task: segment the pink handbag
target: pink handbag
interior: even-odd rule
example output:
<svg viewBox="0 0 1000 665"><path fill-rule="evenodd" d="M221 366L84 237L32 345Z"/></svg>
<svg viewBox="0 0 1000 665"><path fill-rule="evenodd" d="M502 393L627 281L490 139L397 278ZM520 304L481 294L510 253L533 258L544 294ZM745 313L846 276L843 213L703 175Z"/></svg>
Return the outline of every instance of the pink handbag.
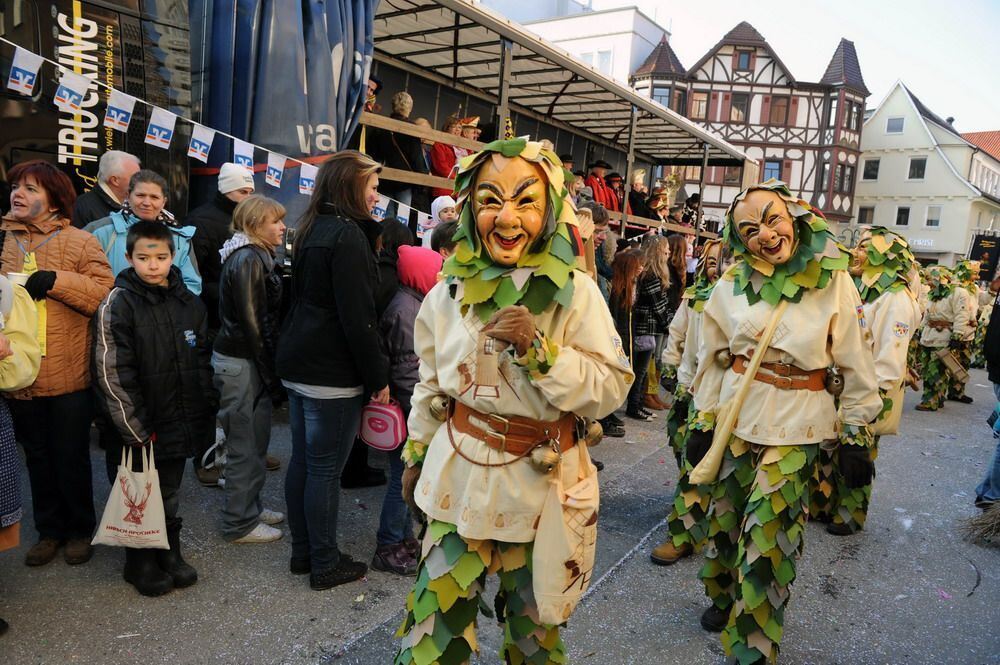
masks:
<svg viewBox="0 0 1000 665"><path fill-rule="evenodd" d="M369 446L379 451L392 451L396 449L405 441L407 432L403 411L398 401L392 400L387 404L372 402L368 403L363 410L361 416L360 438Z"/></svg>

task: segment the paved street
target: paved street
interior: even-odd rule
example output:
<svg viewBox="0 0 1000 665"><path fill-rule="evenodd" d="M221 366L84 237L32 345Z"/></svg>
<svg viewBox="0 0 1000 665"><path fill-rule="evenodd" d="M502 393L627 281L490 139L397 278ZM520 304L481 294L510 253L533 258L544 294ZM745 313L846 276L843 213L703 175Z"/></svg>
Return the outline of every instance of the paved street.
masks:
<svg viewBox="0 0 1000 665"><path fill-rule="evenodd" d="M182 501L188 559L200 570L200 583L155 600L141 597L121 579L122 552L101 546L87 566L69 567L59 558L43 569L26 569L22 557L34 536L28 505L21 550L0 555L0 614L11 623L11 631L0 641L0 663L172 663L323 663L369 665L392 662L393 633L399 621L409 581L373 571L365 581L325 592L310 592L306 578L287 573L289 543L238 546L224 543L217 528L222 492L201 488L190 473L185 479ZM994 445L983 422L993 403L984 371L974 370L969 391L977 401L969 406L949 402L937 415L914 412L915 394L909 394L902 436L886 440L880 454L874 502L867 531L851 538L830 537L818 524L808 527L805 552L787 616L781 663L851 664L860 663L1000 663L1000 550L964 543L956 531L959 520L973 514L972 498ZM673 460L665 445L661 417L647 426L629 422L627 439L608 440L593 452L604 463L597 580L565 632L571 662L590 664L724 663L717 637L700 630L697 617L707 604L696 576L699 563L695 557L665 569L649 564L648 551L663 538L665 511L677 478ZM372 555L382 488L343 493L342 547L359 559ZM482 663L495 663L500 631L492 621L481 621ZM282 472L269 474L264 504L282 510ZM101 451L93 455L99 511L108 493ZM271 451L287 461L290 445L287 424L277 425Z"/></svg>

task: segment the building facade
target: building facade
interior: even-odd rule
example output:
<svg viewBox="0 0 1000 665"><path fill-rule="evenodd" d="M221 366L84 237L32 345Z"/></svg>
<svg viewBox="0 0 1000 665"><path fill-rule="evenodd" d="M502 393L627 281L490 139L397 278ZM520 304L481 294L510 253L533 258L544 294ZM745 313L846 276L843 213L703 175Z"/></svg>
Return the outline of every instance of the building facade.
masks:
<svg viewBox="0 0 1000 665"><path fill-rule="evenodd" d="M970 140L954 130L951 118L943 119L929 110L902 82L898 82L864 124L862 135L863 151L855 201L857 223L882 225L899 232L907 238L919 259L926 263L938 262L948 265L967 255L976 234L1000 231L1000 158L990 152L992 132L969 135Z"/></svg>
<svg viewBox="0 0 1000 665"><path fill-rule="evenodd" d="M733 28L692 67L685 68L664 37L642 65L633 72L630 83L638 91L711 130L759 161L760 179L776 178L787 183L792 191L823 212L833 222L847 222L851 217L859 158L864 106L868 94L853 43L842 38L820 82L798 81L760 33L745 21ZM741 167L710 167L705 175L703 206L706 220L718 222L742 185ZM685 167L684 179L692 184L700 180L700 166Z"/></svg>

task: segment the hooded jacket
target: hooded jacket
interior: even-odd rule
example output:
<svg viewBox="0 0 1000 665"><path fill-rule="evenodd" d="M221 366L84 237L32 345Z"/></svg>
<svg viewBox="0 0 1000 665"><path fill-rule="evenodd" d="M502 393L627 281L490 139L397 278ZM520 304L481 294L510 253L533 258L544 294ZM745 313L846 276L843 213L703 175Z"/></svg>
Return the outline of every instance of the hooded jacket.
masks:
<svg viewBox="0 0 1000 665"><path fill-rule="evenodd" d="M219 252L226 240L232 237L232 217L237 204L218 191L212 200L192 210L184 220L185 225L194 229L194 235L191 241L202 283L202 297L208 309L210 329L219 329L219 285L222 268Z"/></svg>
<svg viewBox="0 0 1000 665"><path fill-rule="evenodd" d="M126 241L129 228L140 220L134 214L124 211L116 211L107 217L87 225L83 230L95 235L111 266L112 275L116 276L129 267L126 255ZM191 240L196 230L190 226L168 226L174 236L175 251L173 265L180 269L185 285L196 295L200 295L202 290L202 282L196 259L191 250Z"/></svg>
<svg viewBox="0 0 1000 665"><path fill-rule="evenodd" d="M92 356L95 390L100 408L112 426L110 446L143 445L156 435L155 454L158 459L188 458L214 440L219 396L214 386L205 306L184 286L179 268L172 266L166 287L151 286L142 281L133 268L123 271L116 279L115 286L101 305L93 321L94 343Z"/></svg>

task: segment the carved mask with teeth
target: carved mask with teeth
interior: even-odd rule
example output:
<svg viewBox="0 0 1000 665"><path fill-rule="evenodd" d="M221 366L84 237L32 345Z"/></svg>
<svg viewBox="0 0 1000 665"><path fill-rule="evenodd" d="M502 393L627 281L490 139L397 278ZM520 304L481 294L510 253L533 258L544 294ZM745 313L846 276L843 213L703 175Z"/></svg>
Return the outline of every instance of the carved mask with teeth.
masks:
<svg viewBox="0 0 1000 665"><path fill-rule="evenodd" d="M520 157L507 158L495 155L483 165L476 177L472 194L473 211L480 240L491 258L498 265L512 267L530 250L543 228L547 210L547 177L540 167Z"/></svg>
<svg viewBox="0 0 1000 665"><path fill-rule="evenodd" d="M773 265L781 265L787 263L795 253L797 242L794 219L789 212L786 203L777 192L764 189L749 191L733 210L733 216L736 230L748 251L755 256Z"/></svg>

